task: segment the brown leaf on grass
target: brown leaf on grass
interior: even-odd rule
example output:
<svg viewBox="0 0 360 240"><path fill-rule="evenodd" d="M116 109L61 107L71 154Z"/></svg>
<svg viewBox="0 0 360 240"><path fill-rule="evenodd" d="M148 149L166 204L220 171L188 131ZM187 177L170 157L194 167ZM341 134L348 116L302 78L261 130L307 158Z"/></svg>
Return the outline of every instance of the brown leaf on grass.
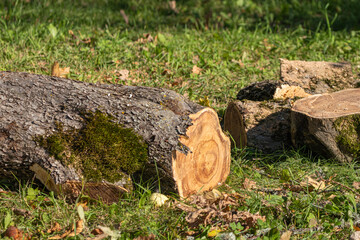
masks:
<svg viewBox="0 0 360 240"><path fill-rule="evenodd" d="M313 190L324 190L326 186L324 180L319 180L319 181L310 176L306 176L304 180L300 182L300 186L307 188L312 191Z"/></svg>
<svg viewBox="0 0 360 240"><path fill-rule="evenodd" d="M11 226L7 228L4 234L4 238L5 237L11 238L15 240L19 240L22 239L22 231L21 231L17 228L15 226Z"/></svg>
<svg viewBox="0 0 360 240"><path fill-rule="evenodd" d="M292 236L292 231L287 231L285 232L281 235L280 240L290 240L291 234Z"/></svg>
<svg viewBox="0 0 360 240"><path fill-rule="evenodd" d="M70 30L67 32L71 35L72 39L77 39L77 37L72 30Z"/></svg>
<svg viewBox="0 0 360 240"><path fill-rule="evenodd" d="M352 186L357 190L360 189L360 182L353 182Z"/></svg>
<svg viewBox="0 0 360 240"><path fill-rule="evenodd" d="M200 59L198 55L194 55L196 56L193 56L192 61L193 64L196 64Z"/></svg>
<svg viewBox="0 0 360 240"><path fill-rule="evenodd" d="M240 60L238 60L232 59L231 62L236 63L242 68L245 67L244 63Z"/></svg>
<svg viewBox="0 0 360 240"><path fill-rule="evenodd" d="M155 39L153 38L151 34L145 33L144 35L143 33L143 38L139 38L136 42L139 43L143 43L156 42L156 36Z"/></svg>
<svg viewBox="0 0 360 240"><path fill-rule="evenodd" d="M59 63L56 61L55 61L52 66L51 71L51 76L59 77L60 76Z"/></svg>
<svg viewBox="0 0 360 240"><path fill-rule="evenodd" d="M49 239L53 239L53 240L66 238L67 237L72 237L79 234L83 231L84 227L83 220L80 220L76 222L76 230L73 225L71 229L72 230L68 230L64 233L62 235L58 235L47 238Z"/></svg>
<svg viewBox="0 0 360 240"><path fill-rule="evenodd" d="M95 229L91 231L91 234L95 235L99 235L105 233L99 228L95 228Z"/></svg>
<svg viewBox="0 0 360 240"><path fill-rule="evenodd" d="M252 228L253 227L256 225L258 220L262 220L264 222L266 221L266 217L258 214L253 214L249 212L245 211L241 212L240 212L236 215L238 215L238 218L242 219L242 222L245 223L246 227Z"/></svg>
<svg viewBox="0 0 360 240"><path fill-rule="evenodd" d="M25 233L23 231L18 229L18 228L14 226L11 226L7 228L4 234L4 237L7 237L14 240L30 240L31 238L31 236L27 234L23 234Z"/></svg>
<svg viewBox="0 0 360 240"><path fill-rule="evenodd" d="M114 71L116 72L118 77L119 77L119 79L124 81L128 80L130 71L126 69L121 69L123 70L118 70Z"/></svg>
<svg viewBox="0 0 360 240"><path fill-rule="evenodd" d="M129 21L129 19L127 15L126 15L124 10L122 9L121 8L120 13L124 20L127 25L128 25Z"/></svg>
<svg viewBox="0 0 360 240"><path fill-rule="evenodd" d="M177 86L184 87L186 84L186 82L184 82L182 77L177 77L179 78L175 78L171 83L171 86Z"/></svg>
<svg viewBox="0 0 360 240"><path fill-rule="evenodd" d="M57 222L55 222L55 223L51 228L47 230L47 233L51 234L52 233L61 231L62 229L61 225Z"/></svg>
<svg viewBox="0 0 360 240"><path fill-rule="evenodd" d="M82 201L80 202L79 202L75 205L78 206L83 206L81 207L85 210L83 211L86 211L90 208L87 206L88 202L86 201Z"/></svg>
<svg viewBox="0 0 360 240"><path fill-rule="evenodd" d="M176 1L169 1L168 3L171 10L175 12L175 13L179 13L179 11L176 7Z"/></svg>
<svg viewBox="0 0 360 240"><path fill-rule="evenodd" d="M110 235L104 233L102 234L94 236L96 237L90 238L86 238L86 240L101 240L106 238Z"/></svg>
<svg viewBox="0 0 360 240"><path fill-rule="evenodd" d="M70 72L70 67L61 68L60 69L59 64L56 60L52 66L51 71L51 76L60 77L64 78L67 77L67 76Z"/></svg>
<svg viewBox="0 0 360 240"><path fill-rule="evenodd" d="M244 190L245 189L247 190L256 189L256 182L251 180L247 178L246 177L243 183Z"/></svg>
<svg viewBox="0 0 360 240"><path fill-rule="evenodd" d="M216 189L217 192L211 191L213 193L206 192L202 194L198 195L193 195L189 197L187 203L182 203L176 202L175 206L188 213L185 219L189 224L189 226L195 228L202 224L206 226L209 225L214 226L212 227L220 226L224 228L228 227L230 223L235 222L242 222L243 225L248 227L248 228L252 227L256 224L258 219L261 219L265 221L265 217L263 217L257 214L252 214L248 212L237 211L236 208L239 204L239 200L241 200L238 195L234 196L232 194L220 193L220 195Z"/></svg>
<svg viewBox="0 0 360 240"><path fill-rule="evenodd" d="M202 70L204 70L200 68L195 65L194 65L192 69L192 73L198 75L200 75Z"/></svg>
<svg viewBox="0 0 360 240"><path fill-rule="evenodd" d="M147 236L137 236L139 237L132 239L135 240L152 240L156 239L156 236L153 234L151 234Z"/></svg>

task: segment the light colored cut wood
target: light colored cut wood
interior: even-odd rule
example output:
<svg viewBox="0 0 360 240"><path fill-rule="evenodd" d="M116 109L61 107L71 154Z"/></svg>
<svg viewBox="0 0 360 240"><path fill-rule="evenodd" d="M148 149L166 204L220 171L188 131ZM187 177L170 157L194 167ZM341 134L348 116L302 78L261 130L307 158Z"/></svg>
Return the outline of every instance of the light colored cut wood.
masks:
<svg viewBox="0 0 360 240"><path fill-rule="evenodd" d="M296 101L293 106L292 111L300 112L310 117L317 118L335 118L360 113L360 89L348 89L340 91L330 94L319 94L306 98Z"/></svg>
<svg viewBox="0 0 360 240"><path fill-rule="evenodd" d="M185 197L198 192L209 190L216 187L225 181L230 171L230 163L231 159L230 152L230 140L222 131L215 111L209 108L205 108L198 112L189 116L192 120L193 125L188 128L186 133L187 137L181 136L180 140L181 143L190 148L190 151L187 155L177 151L173 155L173 174L178 190L180 196Z"/></svg>

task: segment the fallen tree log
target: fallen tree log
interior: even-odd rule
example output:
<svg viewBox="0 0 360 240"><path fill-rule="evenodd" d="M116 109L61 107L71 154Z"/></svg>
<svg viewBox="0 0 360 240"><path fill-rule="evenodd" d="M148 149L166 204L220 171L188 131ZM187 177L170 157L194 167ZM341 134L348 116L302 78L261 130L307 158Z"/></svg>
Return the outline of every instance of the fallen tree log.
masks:
<svg viewBox="0 0 360 240"><path fill-rule="evenodd" d="M162 191L172 191L183 197L196 192L210 189L225 181L230 169L230 143L228 138L222 133L216 112L189 101L171 90L142 87L92 84L54 77L24 73L0 72L0 178L32 179L34 175L50 190L59 194L63 193L73 198L83 192L93 198L100 198L107 202L116 202L121 194L130 190L131 182L129 174L143 170L143 180L151 177L160 178Z"/></svg>
<svg viewBox="0 0 360 240"><path fill-rule="evenodd" d="M291 135L292 141L295 146L307 146L313 151L327 157L334 158L342 162L350 162L355 159L359 159L360 155L360 89L348 89L328 94L322 94L316 95L296 101L291 112Z"/></svg>

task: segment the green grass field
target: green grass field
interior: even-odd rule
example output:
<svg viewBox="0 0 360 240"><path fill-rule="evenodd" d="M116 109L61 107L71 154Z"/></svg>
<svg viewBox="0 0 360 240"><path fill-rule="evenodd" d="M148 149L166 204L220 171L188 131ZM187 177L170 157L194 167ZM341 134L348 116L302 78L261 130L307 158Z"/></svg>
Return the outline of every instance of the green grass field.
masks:
<svg viewBox="0 0 360 240"><path fill-rule="evenodd" d="M172 89L196 102L204 103L207 98L210 106L216 109L221 119L228 102L234 99L241 88L253 82L271 79L279 79L279 58L351 62L356 76L360 74L360 4L355 0L342 1L290 0L188 0L176 1L176 9L170 9L168 1L134 0L125 1L107 0L2 0L0 4L0 71L18 71L50 75L52 64L57 60L61 67L70 67L69 78L89 82L152 86ZM279 239L283 232L294 229L292 239L346 239L353 231L359 220L358 209L360 192L355 185L360 181L360 170L356 163L342 164L313 156L304 150L287 151L279 155L261 155L249 149L233 149L231 173L222 191L235 192L248 198L239 200L238 210L256 213L266 217L266 221L260 221L254 226L243 230L241 226L221 227L221 221L218 225L218 230L234 232L241 239ZM91 231L99 225L113 229L113 238L128 239L152 235L159 239L183 239L191 235L196 239L207 239L212 227L203 225L192 227L185 220L186 213L172 207L154 208L149 199L152 190L145 184L137 185L134 193L110 206L97 201L87 201L85 214L86 228L82 233L66 239L86 239L92 236ZM36 239L46 239L58 233L46 233L56 222L60 224L63 232L80 218L77 203L70 203L47 192L41 186L31 183L21 183L16 186L0 181L0 186L4 191L0 195L0 235L12 224ZM299 191L292 191L290 186L298 186L310 176L316 176L326 180L326 189L303 189ZM244 182L250 180L256 182L256 189L244 188ZM193 71L194 66L201 68L200 75ZM26 214L17 214L19 209L26 210ZM121 9L126 13L125 19L121 13Z"/></svg>

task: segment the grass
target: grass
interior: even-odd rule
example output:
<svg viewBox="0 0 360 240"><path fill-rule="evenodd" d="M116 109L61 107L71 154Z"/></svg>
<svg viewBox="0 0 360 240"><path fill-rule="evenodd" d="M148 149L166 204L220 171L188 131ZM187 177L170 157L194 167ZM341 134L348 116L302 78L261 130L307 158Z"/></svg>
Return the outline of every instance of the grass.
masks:
<svg viewBox="0 0 360 240"><path fill-rule="evenodd" d="M360 7L355 0L343 2L339 0L325 1L270 0L228 1L212 0L177 1L178 14L170 9L167 1L133 1L97 0L81 1L59 0L27 1L23 0L11 1L0 1L0 70L29 72L49 75L54 61L58 61L61 67L71 67L69 78L90 82L149 86L170 88L197 102L205 98L209 99L209 104L217 110L221 118L228 102L236 97L238 90L252 82L279 78L279 58L351 62L356 76L360 71L360 36L358 11ZM246 233L256 237L258 229L271 229L264 238L278 239L282 232L289 229L303 229L316 226L322 228L317 231L293 235L294 239L333 239L346 238L353 230L352 224L358 220L358 191L351 185L360 181L360 173L355 163L350 165L340 165L329 160L314 157L303 151L287 151L280 155L261 155L248 150L233 153L232 171L226 183L232 190L248 197L239 208L266 216L266 221ZM160 239L172 239L188 236L190 229L198 239L206 237L211 228L200 225L195 231L187 225L184 212L169 207L155 208L148 201L151 191L146 185L138 185L134 193L112 205L108 206L96 201L78 200L88 202L85 214L87 229L83 235L89 238L91 230L100 225L121 231L123 239L153 234ZM35 183L25 185L21 183L14 192L0 193L0 233L13 224L38 239L46 239L53 234L45 233L56 221L64 228L74 224L79 218L77 205L52 196ZM310 176L328 180L326 190L306 189L291 191L291 186L298 186ZM247 179L256 182L256 189L246 189L243 182ZM128 17L128 25L120 14L122 8ZM27 215L16 214L16 208L28 211ZM192 71L194 65L202 69L199 75ZM4 183L2 189L15 189L8 184ZM122 69L128 71L129 75L124 77ZM78 236L72 238L81 239L85 237Z"/></svg>

